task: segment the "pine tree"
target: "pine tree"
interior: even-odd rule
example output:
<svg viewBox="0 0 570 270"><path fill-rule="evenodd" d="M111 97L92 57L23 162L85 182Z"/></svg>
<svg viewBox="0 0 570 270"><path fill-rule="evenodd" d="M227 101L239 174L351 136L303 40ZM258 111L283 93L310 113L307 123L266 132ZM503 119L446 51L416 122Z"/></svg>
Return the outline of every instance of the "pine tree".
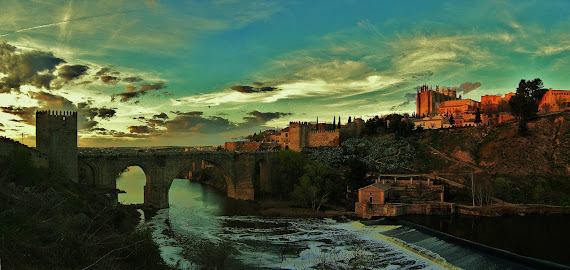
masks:
<svg viewBox="0 0 570 270"><path fill-rule="evenodd" d="M340 117L339 115L338 124L338 129L342 128L341 127L341 122Z"/></svg>
<svg viewBox="0 0 570 270"><path fill-rule="evenodd" d="M351 122L351 116L349 116L348 120L348 124L352 123Z"/></svg>
<svg viewBox="0 0 570 270"><path fill-rule="evenodd" d="M480 109L478 108L477 107L474 121L475 124L478 124L482 122L481 117Z"/></svg>

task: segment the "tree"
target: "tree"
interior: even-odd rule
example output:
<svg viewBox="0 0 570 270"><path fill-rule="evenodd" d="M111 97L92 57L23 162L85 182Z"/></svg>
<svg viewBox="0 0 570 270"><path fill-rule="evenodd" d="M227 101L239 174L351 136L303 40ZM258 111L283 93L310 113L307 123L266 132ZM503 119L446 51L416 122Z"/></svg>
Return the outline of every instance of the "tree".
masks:
<svg viewBox="0 0 570 270"><path fill-rule="evenodd" d="M527 121L535 116L538 111L538 103L547 90L543 88L543 84L541 79L537 78L531 81L522 79L520 82L515 94L509 101L509 105L511 109L511 113L520 119L518 129L519 135L527 135L528 133Z"/></svg>
<svg viewBox="0 0 570 270"><path fill-rule="evenodd" d="M348 120L348 124L352 123L351 122L351 116L349 116Z"/></svg>
<svg viewBox="0 0 570 270"><path fill-rule="evenodd" d="M449 122L452 127L455 123L455 121L452 114L449 119Z"/></svg>
<svg viewBox="0 0 570 270"><path fill-rule="evenodd" d="M282 199L287 199L293 189L295 184L299 183L301 177L305 172L305 168L308 161L301 153L290 150L284 150L276 153L272 158L272 176L271 178L276 180L275 183L276 183L274 192L279 195Z"/></svg>
<svg viewBox="0 0 570 270"><path fill-rule="evenodd" d="M541 79L537 78L531 81L522 79L519 83L519 85L514 96L510 99L509 104L512 114L522 119L528 120L536 115L538 108L538 103L544 94L547 90L543 88L543 84Z"/></svg>
<svg viewBox="0 0 570 270"><path fill-rule="evenodd" d="M299 202L306 207L310 207L317 212L321 207L323 203L325 203L333 191L334 187L330 175L330 169L328 166L314 162L306 164L305 169L306 173L300 178L300 183L295 186L293 192L291 193L291 197Z"/></svg>
<svg viewBox="0 0 570 270"><path fill-rule="evenodd" d="M356 190L363 187L368 184L366 181L365 177L368 170L367 164L359 159L355 158L350 158L346 164L348 168L344 173L344 176L346 183L350 190Z"/></svg>
<svg viewBox="0 0 570 270"><path fill-rule="evenodd" d="M476 109L476 110L474 122L476 124L478 124L482 122L481 117L481 113L479 108Z"/></svg>
<svg viewBox="0 0 570 270"><path fill-rule="evenodd" d="M342 128L341 127L341 122L340 117L339 115L338 124L338 129Z"/></svg>

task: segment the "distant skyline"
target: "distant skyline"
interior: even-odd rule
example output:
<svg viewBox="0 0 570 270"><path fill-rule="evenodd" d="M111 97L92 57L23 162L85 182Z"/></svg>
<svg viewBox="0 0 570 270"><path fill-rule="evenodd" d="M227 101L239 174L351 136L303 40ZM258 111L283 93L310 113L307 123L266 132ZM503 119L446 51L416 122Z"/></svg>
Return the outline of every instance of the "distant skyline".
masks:
<svg viewBox="0 0 570 270"><path fill-rule="evenodd" d="M219 145L226 141L270 128L283 128L291 121L310 121L329 122L340 115L344 124L350 116L367 118L388 113L413 113L415 109L415 88L422 84L459 87L461 96L478 100L481 95L513 92L521 79L541 78L547 88L570 90L570 1L563 1L333 1L240 1L236 0L194 1L123 0L93 1L4 0L0 2L0 92L0 134L19 140L24 132L27 145L35 141L34 111L39 110L74 110L80 113L79 146Z"/></svg>

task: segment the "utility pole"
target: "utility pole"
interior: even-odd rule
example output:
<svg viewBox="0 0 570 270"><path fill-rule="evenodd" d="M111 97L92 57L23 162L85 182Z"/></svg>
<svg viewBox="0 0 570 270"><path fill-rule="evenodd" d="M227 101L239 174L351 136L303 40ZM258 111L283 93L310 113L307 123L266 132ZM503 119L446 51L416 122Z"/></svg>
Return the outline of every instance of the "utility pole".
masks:
<svg viewBox="0 0 570 270"><path fill-rule="evenodd" d="M472 197L473 207L475 207L475 198L474 183L474 174L472 169L471 176L472 192Z"/></svg>

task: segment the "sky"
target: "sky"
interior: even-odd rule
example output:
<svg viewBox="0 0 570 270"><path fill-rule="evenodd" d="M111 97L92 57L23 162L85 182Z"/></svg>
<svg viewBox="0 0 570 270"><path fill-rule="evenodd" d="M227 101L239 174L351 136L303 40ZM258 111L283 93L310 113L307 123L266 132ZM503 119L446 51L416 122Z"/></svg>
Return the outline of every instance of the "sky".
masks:
<svg viewBox="0 0 570 270"><path fill-rule="evenodd" d="M346 123L349 116L366 118L392 113L414 113L416 88L420 85L457 87L462 97L479 100L480 96L512 93L521 79L541 78L546 88L570 90L570 1L391 1L323 0L307 1L217 0L213 1L105 0L96 1L0 0L0 135L20 140L29 145L35 145L35 110L69 110L78 112L79 132L78 144L82 147L118 146L184 146L217 145L266 129L286 127L290 121L332 122L335 117Z"/></svg>

